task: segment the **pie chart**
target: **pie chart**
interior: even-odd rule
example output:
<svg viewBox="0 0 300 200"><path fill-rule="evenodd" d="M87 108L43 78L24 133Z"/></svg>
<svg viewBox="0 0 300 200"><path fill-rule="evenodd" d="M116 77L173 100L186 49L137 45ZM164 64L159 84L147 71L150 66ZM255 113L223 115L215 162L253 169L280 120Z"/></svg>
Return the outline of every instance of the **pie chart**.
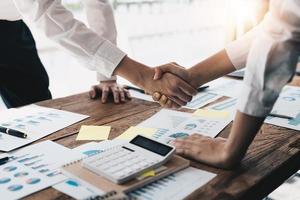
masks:
<svg viewBox="0 0 300 200"><path fill-rule="evenodd" d="M9 167L5 167L3 170L7 172L13 171L17 169L17 167L13 166L7 166Z"/></svg>
<svg viewBox="0 0 300 200"><path fill-rule="evenodd" d="M36 178L31 178L27 180L26 179L26 183L31 185L39 183L41 180L42 179Z"/></svg>
<svg viewBox="0 0 300 200"><path fill-rule="evenodd" d="M5 178L0 178L0 184L4 184L9 182L12 180L10 178L4 177Z"/></svg>
<svg viewBox="0 0 300 200"><path fill-rule="evenodd" d="M7 188L8 190L13 192L21 190L23 187L22 185L12 185Z"/></svg>
<svg viewBox="0 0 300 200"><path fill-rule="evenodd" d="M26 172L19 172L13 175L18 178L19 177L23 177L28 175L28 173Z"/></svg>

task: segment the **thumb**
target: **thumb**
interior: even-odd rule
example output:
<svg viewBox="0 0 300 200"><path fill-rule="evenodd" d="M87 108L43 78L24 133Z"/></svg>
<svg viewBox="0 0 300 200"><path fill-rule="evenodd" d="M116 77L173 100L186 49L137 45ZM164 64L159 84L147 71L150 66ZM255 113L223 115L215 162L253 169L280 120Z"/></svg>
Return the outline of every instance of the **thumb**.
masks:
<svg viewBox="0 0 300 200"><path fill-rule="evenodd" d="M155 74L154 75L153 80L158 80L162 77L163 73L162 69L159 67L157 67L153 70L155 70Z"/></svg>

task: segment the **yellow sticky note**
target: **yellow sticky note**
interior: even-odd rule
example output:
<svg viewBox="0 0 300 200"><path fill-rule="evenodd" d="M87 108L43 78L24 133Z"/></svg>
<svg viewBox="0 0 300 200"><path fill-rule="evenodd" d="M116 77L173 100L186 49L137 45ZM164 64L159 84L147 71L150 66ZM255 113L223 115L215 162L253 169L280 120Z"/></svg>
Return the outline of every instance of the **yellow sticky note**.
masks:
<svg viewBox="0 0 300 200"><path fill-rule="evenodd" d="M148 171L144 173L139 177L143 178L152 177L156 175L155 171L153 170L149 170L151 171Z"/></svg>
<svg viewBox="0 0 300 200"><path fill-rule="evenodd" d="M80 132L79 132L77 137L76 140L104 140L108 139L108 138L111 128L110 126L81 126Z"/></svg>
<svg viewBox="0 0 300 200"><path fill-rule="evenodd" d="M122 134L116 138L114 139L117 139L128 140L128 141L132 139L137 135L139 135L137 134L143 135L147 137L151 137L156 131L156 129L154 128L137 127L136 127L131 127L128 129Z"/></svg>
<svg viewBox="0 0 300 200"><path fill-rule="evenodd" d="M194 116L198 116L203 117L217 119L226 119L230 116L229 115L228 111L220 111L209 109L200 109L196 110L193 114Z"/></svg>

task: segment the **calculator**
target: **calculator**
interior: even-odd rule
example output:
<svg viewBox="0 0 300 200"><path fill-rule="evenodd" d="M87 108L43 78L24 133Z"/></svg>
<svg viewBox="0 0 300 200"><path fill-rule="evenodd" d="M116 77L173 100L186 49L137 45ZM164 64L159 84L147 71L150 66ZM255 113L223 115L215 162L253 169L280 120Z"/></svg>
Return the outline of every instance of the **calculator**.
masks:
<svg viewBox="0 0 300 200"><path fill-rule="evenodd" d="M171 158L175 151L175 148L166 144L161 143L141 135L137 135L136 137L131 140L131 141L118 146L116 146L103 152L87 158L83 160L82 165L89 170L115 183L120 184L124 183L130 180L135 178L148 170L153 169L159 167L165 163Z"/></svg>

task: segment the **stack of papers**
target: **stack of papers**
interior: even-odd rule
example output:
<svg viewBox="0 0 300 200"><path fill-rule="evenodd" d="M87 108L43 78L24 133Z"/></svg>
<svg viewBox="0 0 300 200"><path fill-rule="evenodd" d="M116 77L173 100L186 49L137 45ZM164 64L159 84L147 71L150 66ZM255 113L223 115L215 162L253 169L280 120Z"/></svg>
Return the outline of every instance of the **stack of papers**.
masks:
<svg viewBox="0 0 300 200"><path fill-rule="evenodd" d="M20 131L25 133L29 136L24 139L2 133L0 139L0 151L9 151L23 146L64 128L78 122L88 118L88 116L65 111L53 109L34 105L31 105L16 109L11 109L1 112L0 121L0 126Z"/></svg>
<svg viewBox="0 0 300 200"><path fill-rule="evenodd" d="M0 185L1 197L6 200L13 199L19 199L53 185L66 179L67 177L60 173L60 167L64 164L68 162L82 158L82 155L75 152L56 143L49 141L45 141L40 143L39 143L8 154L1 155L1 157L8 156L13 156L12 160L5 164L0 166L1 175L0 180Z"/></svg>

